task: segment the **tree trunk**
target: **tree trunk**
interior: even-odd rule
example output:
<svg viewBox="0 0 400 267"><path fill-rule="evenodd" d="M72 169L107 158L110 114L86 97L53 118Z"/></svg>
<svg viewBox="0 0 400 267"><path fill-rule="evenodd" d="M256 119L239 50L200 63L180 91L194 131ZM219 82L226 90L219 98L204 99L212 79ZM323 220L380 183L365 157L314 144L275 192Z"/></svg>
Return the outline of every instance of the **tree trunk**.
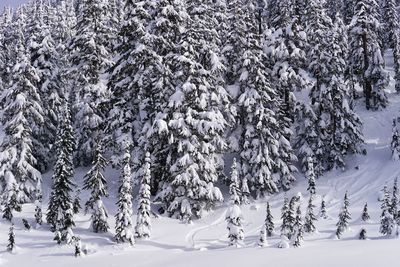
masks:
<svg viewBox="0 0 400 267"><path fill-rule="evenodd" d="M366 100L366 109L369 110L371 106L370 100L371 102L372 86L370 80L367 76L366 78L366 71L368 70L369 64L368 50L367 43L367 37L365 32L362 37L363 46L364 62L364 82L363 87L364 93Z"/></svg>

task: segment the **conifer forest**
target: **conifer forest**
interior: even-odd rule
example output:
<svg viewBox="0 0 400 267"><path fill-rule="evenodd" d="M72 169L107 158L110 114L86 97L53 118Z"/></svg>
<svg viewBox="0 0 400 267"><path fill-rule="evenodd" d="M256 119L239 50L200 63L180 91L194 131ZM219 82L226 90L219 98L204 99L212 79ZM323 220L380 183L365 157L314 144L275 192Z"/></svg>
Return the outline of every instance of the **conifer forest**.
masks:
<svg viewBox="0 0 400 267"><path fill-rule="evenodd" d="M147 267L262 266L395 266L400 244L400 197L398 181L400 174L400 0L30 0L14 1L0 0L0 75L0 267L27 266L143 266Z"/></svg>

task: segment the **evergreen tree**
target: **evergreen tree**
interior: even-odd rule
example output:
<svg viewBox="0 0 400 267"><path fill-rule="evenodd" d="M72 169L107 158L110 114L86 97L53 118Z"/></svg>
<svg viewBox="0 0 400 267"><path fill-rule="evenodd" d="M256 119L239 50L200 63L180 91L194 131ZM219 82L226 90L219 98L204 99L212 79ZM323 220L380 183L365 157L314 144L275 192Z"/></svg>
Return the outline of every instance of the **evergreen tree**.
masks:
<svg viewBox="0 0 400 267"><path fill-rule="evenodd" d="M25 228L25 229L29 231L31 228L31 226L29 222L27 221L29 220L23 219L22 218L22 222Z"/></svg>
<svg viewBox="0 0 400 267"><path fill-rule="evenodd" d="M35 213L34 217L35 217L36 224L37 226L42 225L43 221L42 216L43 218L42 209L42 203L40 202L36 202Z"/></svg>
<svg viewBox="0 0 400 267"><path fill-rule="evenodd" d="M57 229L54 233L54 237L53 240L57 242L57 243L59 246L62 242L62 236L60 231L58 230Z"/></svg>
<svg viewBox="0 0 400 267"><path fill-rule="evenodd" d="M317 177L321 176L324 170L323 162L317 159L324 152L318 142L321 142L321 138L318 138L319 136L318 122L317 117L311 105L301 104L296 109L296 134L295 147L297 151L298 158L301 166L301 170L303 171L310 182Z"/></svg>
<svg viewBox="0 0 400 267"><path fill-rule="evenodd" d="M16 54L15 63L11 71L11 81L5 90L2 95L1 101L4 107L1 120L5 135L0 146L1 162L0 161L1 182L4 186L7 182L6 180L15 180L19 187L18 202L24 203L35 199L35 192L41 191L41 174L37 167L37 160L34 155L33 136L33 127L43 122L41 100L37 90L36 84L38 80L37 73L30 63L27 52L23 44L22 29L18 27L17 29L19 33L15 36L16 40L15 48Z"/></svg>
<svg viewBox="0 0 400 267"><path fill-rule="evenodd" d="M285 189L289 188L294 179L290 178L292 174L283 161L279 159L279 149L280 141L284 142L276 135L279 127L276 120L276 115L274 111L277 107L276 94L270 85L266 69L263 63L264 54L254 39L254 43L249 43L247 49L242 56L242 60L243 64L240 68L242 74L240 81L240 94L238 98L238 104L240 121L239 123L243 128L241 135L240 148L242 177L246 178L257 197L262 197L269 193L276 193L280 184L285 185ZM289 171L287 178L279 177L276 183L272 177L276 169Z"/></svg>
<svg viewBox="0 0 400 267"><path fill-rule="evenodd" d="M370 220L370 216L368 212L368 208L367 203L364 206L363 211L361 217L362 221L367 222L371 221Z"/></svg>
<svg viewBox="0 0 400 267"><path fill-rule="evenodd" d="M259 240L258 245L261 247L266 247L268 244L267 240L267 236L266 231L267 233L266 226L264 223L261 227Z"/></svg>
<svg viewBox="0 0 400 267"><path fill-rule="evenodd" d="M345 28L340 18L338 18L333 26L328 20L319 19L327 22L320 30L323 34L314 34L315 37L310 39L315 41L317 49L311 50L309 58L313 59L309 67L317 80L310 93L310 97L317 117L316 125L318 125L314 149L316 156L314 157L318 171L325 169L340 168L344 169L346 165L345 160L346 155L352 153L361 153L363 140L362 131L362 124L360 119L352 109L350 102L351 98L348 94L349 89L345 77L346 66L345 61L347 57L347 42ZM314 10L323 13L323 10L316 8Z"/></svg>
<svg viewBox="0 0 400 267"><path fill-rule="evenodd" d="M89 171L84 178L84 184L83 189L91 191L90 198L85 204L85 213L89 211L91 212L92 228L94 232L107 232L109 228L107 220L108 218L108 214L101 197L108 197L107 182L103 174L104 170L107 165L107 161L102 155L102 148L100 143L97 147L94 158L93 165Z"/></svg>
<svg viewBox="0 0 400 267"><path fill-rule="evenodd" d="M293 173L297 170L293 164L297 159L293 152L291 144L291 138L292 134L291 127L294 117L294 108L295 98L293 92L308 87L309 82L305 74L304 67L306 63L306 55L305 51L306 37L300 18L302 16L296 16L295 10L298 10L299 1L283 0L285 1L271 1L270 27L275 30L272 32L266 32L267 38L265 42L266 54L269 59L268 66L271 70L271 83L275 86L279 104L277 109L275 109L278 125L278 130L276 131L278 143L278 153L275 170L280 178L280 185L285 190L290 189L290 184L295 180Z"/></svg>
<svg viewBox="0 0 400 267"><path fill-rule="evenodd" d="M244 232L242 224L243 220L243 219L240 207L236 204L232 204L232 205L228 210L226 215L227 227L227 228L229 232L228 239L229 237L229 246L233 246L240 247L241 242L244 238Z"/></svg>
<svg viewBox="0 0 400 267"><path fill-rule="evenodd" d="M239 187L238 174L236 159L235 157L234 159L231 168L231 178L229 188L229 192L232 203L239 205L241 204L240 198L241 194Z"/></svg>
<svg viewBox="0 0 400 267"><path fill-rule="evenodd" d="M59 117L58 131L57 135L58 139L56 143L57 156L57 160L54 168L54 172L52 178L53 183L49 201L48 211L46 216L47 222L51 227L52 232L57 230L63 241L70 242L72 228L75 224L73 218L73 202L71 194L75 185L72 179L74 175L73 158L73 154L75 147L74 133L71 124L68 105L66 104L62 112Z"/></svg>
<svg viewBox="0 0 400 267"><path fill-rule="evenodd" d="M390 212L386 210L385 212L384 210L381 216L381 219L379 232L383 235L387 236L391 236L394 231L395 225L394 220L392 214L388 213Z"/></svg>
<svg viewBox="0 0 400 267"><path fill-rule="evenodd" d="M163 75L161 59L152 48L152 44L158 40L152 35L148 33L149 21L153 12L149 1L138 2L134 1L124 1L124 17L119 34L121 41L117 44L115 49L117 54L115 63L110 72L110 77L108 85L111 94L108 103L110 107L107 120L107 141L113 152L113 163L120 164L125 152L123 146L128 141L135 149L139 143L139 134L143 131L143 139L148 143L149 134L143 128L143 121L147 121L149 114L148 106L157 106L158 103L149 102L148 96L157 97L159 92L162 99L165 93L157 91L160 87L168 90L161 77ZM134 162L141 157L134 152L132 161ZM146 149L142 143L139 148L142 150ZM152 121L145 127L151 127L154 121ZM158 6L158 2L153 4ZM132 65L130 62L136 62Z"/></svg>
<svg viewBox="0 0 400 267"><path fill-rule="evenodd" d="M325 200L323 197L322 199L320 213L320 217L324 219L327 219L328 218L326 208Z"/></svg>
<svg viewBox="0 0 400 267"><path fill-rule="evenodd" d="M294 240L293 245L295 247L300 247L302 243L304 237L303 236L304 231L302 218L301 215L301 210L299 205L297 208L296 215L293 227L293 236Z"/></svg>
<svg viewBox="0 0 400 267"><path fill-rule="evenodd" d="M57 126L57 115L60 111L60 97L62 84L59 75L61 64L60 56L56 48L57 48L51 32L52 26L54 8L48 3L40 1L35 1L32 5L32 15L28 17L27 34L27 48L29 52L31 64L37 73L38 79L36 85L38 94L42 100L40 104L42 107L43 122L32 127L34 154L37 159L37 163L39 170L44 171L49 166L51 162L49 158L53 159L50 151L56 140Z"/></svg>
<svg viewBox="0 0 400 267"><path fill-rule="evenodd" d="M348 196L346 191L344 198L344 201L343 206L339 214L339 220L337 224L336 223L336 227L337 225L336 236L339 240L346 229L347 231L347 229L349 225L349 220L351 219L351 215L348 210L349 204Z"/></svg>
<svg viewBox="0 0 400 267"><path fill-rule="evenodd" d="M379 40L379 33L381 28L380 21L379 7L376 0L362 0L357 2L354 8L354 16L349 27L350 45L350 64L354 74L357 78L359 83L362 85L366 101L366 109L377 109L386 107L387 103L387 99L384 90L388 83L388 75L384 68L384 61L381 52Z"/></svg>
<svg viewBox="0 0 400 267"><path fill-rule="evenodd" d="M152 156L152 162L151 166L152 178L150 182L151 193L164 203L164 209L167 209L169 204L172 200L172 193L169 189L170 177L170 144L169 146L170 139L168 122L172 116L168 111L169 99L175 92L175 87L174 83L175 77L173 62L167 58L172 55L180 40L181 32L185 27L188 15L182 1L174 1L172 5L169 0L160 0L153 2L148 1L150 10L140 14L152 14L144 17L144 25L137 28L145 27L146 31L142 30L138 31L138 35L131 36L134 32L135 28L130 30L126 26L126 38L133 43L136 38L141 39L135 43L143 49L134 49L142 52L137 55L139 61L144 63L139 65L139 70L127 74L133 77L138 77L138 81L144 81L139 86L139 93L143 94L141 104L142 108L145 112L145 116L141 119L139 124L134 124L136 130L136 125L143 124L138 140L141 151L149 151ZM128 51L134 47L130 44L126 46L127 55L133 56L137 54ZM132 101L128 103L135 109L137 103ZM136 90L135 84L131 82L127 84ZM121 79L126 80L127 75L122 75ZM137 158L139 159L144 156L138 153ZM136 137L136 131L132 132ZM142 70L146 70L142 75ZM124 58L122 63L126 62ZM120 88L124 90L125 86ZM136 92L132 90L127 92ZM147 66L142 68L141 65Z"/></svg>
<svg viewBox="0 0 400 267"><path fill-rule="evenodd" d="M74 214L78 214L80 209L81 209L80 198L80 190L78 190L80 189L76 190L75 195L73 202L73 212Z"/></svg>
<svg viewBox="0 0 400 267"><path fill-rule="evenodd" d="M126 152L124 156L123 163L123 169L120 182L121 182L118 192L118 203L117 201L118 209L116 216L115 214L116 222L115 229L116 233L115 238L118 243L123 242L129 242L132 246L134 242L133 224L132 217L133 212L132 209L132 205L131 172L130 161L129 144L125 144L126 148Z"/></svg>
<svg viewBox="0 0 400 267"><path fill-rule="evenodd" d="M168 152L168 177L161 193L167 208L168 215L189 222L193 219L201 217L204 212L211 209L216 203L222 201L222 195L216 184L219 177L218 173L221 160L220 153L227 147L223 135L226 129L227 122L221 108L221 102L224 94L216 83L207 59L204 49L208 47L205 35L206 28L202 18L202 10L193 9L192 20L186 25L186 29L182 32L180 40L169 55L165 56L165 62L169 62L168 66L173 72L172 84L173 88L172 93L168 98L168 106L165 111L169 145ZM189 3L188 10L197 4L198 3Z"/></svg>
<svg viewBox="0 0 400 267"><path fill-rule="evenodd" d="M389 48L387 47L393 48L397 45L398 41L398 36L399 18L397 13L397 9L396 0L381 0L381 15L382 13L381 19L382 27L386 31L382 31L383 37L382 44L383 48ZM396 56L394 53L394 59Z"/></svg>
<svg viewBox="0 0 400 267"><path fill-rule="evenodd" d="M141 238L150 238L151 232L151 223L150 214L151 210L150 201L150 194L151 164L150 153L147 152L145 155L144 166L143 170L142 179L139 192L139 203L137 215L137 223L135 229L135 233L136 237Z"/></svg>
<svg viewBox="0 0 400 267"><path fill-rule="evenodd" d="M316 192L315 185L316 187L315 181L315 177L313 165L312 159L309 156L308 161L308 169L306 173L306 176L308 180L308 185L307 190L311 193L309 194L314 195Z"/></svg>
<svg viewBox="0 0 400 267"><path fill-rule="evenodd" d="M6 184L8 188L5 188L5 192L3 195L3 199L4 207L2 211L3 213L2 217L7 220L11 222L13 218L13 211L21 212L22 207L20 203L18 195L19 195L19 191L17 187L16 183L12 176L7 172L6 175L10 175L5 179L8 180Z"/></svg>
<svg viewBox="0 0 400 267"><path fill-rule="evenodd" d="M313 195L311 195L308 203L306 215L305 214L304 230L305 232L310 233L316 232L315 221L316 223L317 219L314 213L314 208L316 207L313 203Z"/></svg>
<svg viewBox="0 0 400 267"><path fill-rule="evenodd" d="M244 177L241 182L241 203L244 204L248 204L250 203L249 199L250 195L250 190L249 188L247 179Z"/></svg>
<svg viewBox="0 0 400 267"><path fill-rule="evenodd" d="M396 161L399 160L400 160L400 136L399 131L397 125L397 118L393 119L392 136L391 145L392 155L392 159Z"/></svg>
<svg viewBox="0 0 400 267"><path fill-rule="evenodd" d="M82 246L80 238L76 237L74 241L75 245L74 243L75 251L74 256L77 257L83 256L82 255Z"/></svg>
<svg viewBox="0 0 400 267"><path fill-rule="evenodd" d="M275 227L273 220L273 217L270 209L270 205L269 202L267 202L266 213L265 225L266 233L267 236L270 237L273 235Z"/></svg>
<svg viewBox="0 0 400 267"><path fill-rule="evenodd" d="M75 158L78 165L86 166L92 163L95 153L97 141L101 136L101 130L104 125L104 119L107 111L105 103L109 96L108 90L102 77L102 75L112 64L110 60L109 42L112 38L108 35L113 31L109 28L107 18L109 14L108 6L104 0L99 1L91 0L82 0L80 3L75 27L76 33L73 37L69 48L71 55L70 61L72 62L73 66L70 73L74 78L72 94L74 123L76 130L77 149Z"/></svg>
<svg viewBox="0 0 400 267"><path fill-rule="evenodd" d="M12 252L16 251L15 250L15 238L14 229L14 225L12 225L9 229L8 242L7 247L7 251Z"/></svg>
<svg viewBox="0 0 400 267"><path fill-rule="evenodd" d="M383 197L381 205L381 213L380 230L379 228L380 233L386 236L390 236L393 232L394 231L395 223L393 216L390 211L391 207L390 208L391 204L389 191L386 184L385 185L383 189Z"/></svg>
<svg viewBox="0 0 400 267"><path fill-rule="evenodd" d="M294 225L296 217L296 206L297 202L296 197L292 197L289 203L288 200L285 196L285 198L284 203L281 211L282 213L282 217L281 234L286 236L289 240L293 237L294 229Z"/></svg>
<svg viewBox="0 0 400 267"><path fill-rule="evenodd" d="M367 232L365 228L362 228L359 234L359 239L362 240L366 240L367 238Z"/></svg>
<svg viewBox="0 0 400 267"><path fill-rule="evenodd" d="M390 202L389 212L393 215L393 219L397 222L399 221L399 213L398 209L399 197L398 180L399 179L395 178L392 193L392 198Z"/></svg>
<svg viewBox="0 0 400 267"><path fill-rule="evenodd" d="M383 0L383 16L382 20L383 24L382 27L383 31L382 31L385 38L383 41L383 47L389 47L393 49L394 76L396 83L395 88L396 92L400 92L400 43L399 30L398 32L399 26L399 17L397 13L397 5L395 0Z"/></svg>
<svg viewBox="0 0 400 267"><path fill-rule="evenodd" d="M399 33L396 32L396 35L394 41L395 41L393 49L393 57L395 74L394 78L396 82L395 87L396 92L399 93L400 91L400 40Z"/></svg>

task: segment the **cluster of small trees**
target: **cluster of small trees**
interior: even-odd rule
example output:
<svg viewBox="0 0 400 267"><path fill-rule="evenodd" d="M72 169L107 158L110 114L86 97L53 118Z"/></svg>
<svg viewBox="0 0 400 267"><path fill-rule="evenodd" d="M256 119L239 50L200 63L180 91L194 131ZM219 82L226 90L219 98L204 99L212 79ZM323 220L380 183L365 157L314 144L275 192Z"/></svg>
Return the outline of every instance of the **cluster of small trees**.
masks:
<svg viewBox="0 0 400 267"><path fill-rule="evenodd" d="M295 196L290 199L285 196L281 212L281 217L282 223L280 227L280 232L281 240L278 244L279 248L297 247L301 247L304 237L304 233L312 233L317 232L315 224L319 217L322 219L328 219L324 197L322 199L319 216L317 216L313 202L315 198L315 193L311 193L304 218L302 217L300 196ZM399 203L399 191L396 177L393 187L391 196L386 184L383 190L383 197L380 199L382 212L380 218L380 227L379 232L385 236L400 235L399 228L400 224L398 207ZM229 245L238 247L242 246L245 235L242 223L244 219L241 212L240 203L236 200L237 194L231 190L231 199L232 205L227 211L226 218L227 224ZM344 196L343 205L338 216L337 228L334 234L335 238L340 239L345 231L349 228L351 217L349 210L350 204L347 191ZM274 235L275 227L269 204L267 201L266 208L266 216L265 221L261 227L258 245L265 248L268 244L267 238ZM366 203L362 211L360 218L362 223L369 223L371 219L368 210L368 204ZM364 226L359 233L359 239L363 240L367 239L367 231ZM234 184L234 178L230 184Z"/></svg>

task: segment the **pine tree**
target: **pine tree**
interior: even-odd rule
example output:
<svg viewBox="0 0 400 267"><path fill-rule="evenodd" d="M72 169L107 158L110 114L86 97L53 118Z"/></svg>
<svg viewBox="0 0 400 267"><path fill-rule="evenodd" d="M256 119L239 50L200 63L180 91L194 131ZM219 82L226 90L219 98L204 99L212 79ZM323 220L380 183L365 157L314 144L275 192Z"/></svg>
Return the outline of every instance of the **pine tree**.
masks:
<svg viewBox="0 0 400 267"><path fill-rule="evenodd" d="M229 188L229 192L232 203L239 205L241 204L240 198L241 196L240 187L239 189L238 172L237 167L236 158L234 158L233 161L231 168L231 178Z"/></svg>
<svg viewBox="0 0 400 267"><path fill-rule="evenodd" d="M301 169L305 174L309 181L310 182L317 177L321 176L324 170L323 162L317 159L323 153L323 149L318 149L319 142L321 142L321 138L319 138L319 132L317 120L317 117L311 105L301 104L296 109L296 138L294 147L297 151L298 158L301 165Z"/></svg>
<svg viewBox="0 0 400 267"><path fill-rule="evenodd" d="M391 145L392 155L392 159L396 161L399 160L400 160L400 136L399 131L397 125L397 119L395 118L393 119L392 136Z"/></svg>
<svg viewBox="0 0 400 267"><path fill-rule="evenodd" d="M349 224L349 220L351 219L351 215L348 210L349 204L348 196L346 191L344 198L344 201L343 206L339 214L339 220L337 224L336 225L337 227L336 234L335 234L338 239L340 239L342 235L348 228Z"/></svg>
<svg viewBox="0 0 400 267"><path fill-rule="evenodd" d="M400 91L400 40L399 33L396 32L396 36L393 51L393 57L395 74L394 78L396 82L395 87L396 92L399 93Z"/></svg>
<svg viewBox="0 0 400 267"><path fill-rule="evenodd" d="M201 217L205 211L210 210L218 202L222 201L222 195L216 184L219 177L218 173L222 160L219 153L226 149L226 143L223 135L227 126L227 122L221 108L221 102L224 94L214 79L204 47L208 47L205 33L207 29L203 20L203 10L191 9L197 3L188 3L188 11L200 12L200 15L193 14L191 22L186 25L186 29L182 32L180 40L169 55L165 56L165 62L169 62L168 68L174 70L172 82L173 93L168 97L168 106L165 110L166 120L164 121L168 126L168 138L169 144L168 153L168 177L161 193L163 196L168 215L190 223L192 219Z"/></svg>
<svg viewBox="0 0 400 267"><path fill-rule="evenodd" d="M360 119L353 110L350 104L351 98L349 95L349 90L345 75L346 70L347 46L347 41L345 27L341 19L337 18L335 24L332 24L329 19L324 18L324 10L316 6L313 11L321 13L320 18L316 15L309 18L315 25L319 25L318 21L325 22L320 27L319 34L315 33L311 34L310 40L315 43L314 48L310 50L309 58L311 59L310 70L316 80L310 94L313 109L317 118L315 125L317 125L316 134L316 140L312 142L315 153L314 158L318 173L325 169L339 168L344 169L346 165L345 159L348 154L362 152L363 137L362 132L362 124ZM311 33L314 28L310 28Z"/></svg>
<svg viewBox="0 0 400 267"><path fill-rule="evenodd" d="M293 174L297 170L293 164L297 159L293 151L291 144L291 140L292 134L291 127L294 117L294 109L295 97L293 92L308 87L308 78L304 76L306 60L305 46L306 42L306 35L303 28L301 16L296 15L296 10L299 10L299 1L283 0L285 1L272 1L270 4L271 9L270 26L273 32L266 32L267 37L264 45L267 51L266 55L269 59L267 67L271 69L271 82L274 86L278 95L278 107L275 111L278 124L278 130L276 131L278 143L278 155L275 160L276 164L275 171L280 179L280 186L285 190L290 189L291 183L295 181Z"/></svg>
<svg viewBox="0 0 400 267"><path fill-rule="evenodd" d="M370 220L370 216L368 212L368 208L367 203L364 206L363 211L361 217L362 221L367 222L371 221Z"/></svg>
<svg viewBox="0 0 400 267"><path fill-rule="evenodd" d="M32 15L28 16L27 30L27 48L29 52L31 64L37 73L38 79L36 85L38 94L40 96L43 113L43 123L36 125L32 129L34 154L37 159L38 170L45 171L51 162L49 158L53 159L51 148L54 144L56 140L57 126L57 115L60 111L61 102L60 99L62 83L60 77L61 57L56 48L57 45L53 38L51 31L54 19L54 8L48 3L40 1L34 1L32 8Z"/></svg>
<svg viewBox="0 0 400 267"><path fill-rule="evenodd" d="M295 220L293 226L293 236L294 240L293 245L295 247L300 247L304 238L303 235L304 231L303 227L303 223L301 215L301 209L299 205L297 208Z"/></svg>
<svg viewBox="0 0 400 267"><path fill-rule="evenodd" d="M233 204L228 210L226 215L227 227L227 228L229 232L228 239L229 237L229 246L241 247L240 246L241 243L244 238L244 232L242 224L243 220L243 219L240 207L236 204Z"/></svg>
<svg viewBox="0 0 400 267"><path fill-rule="evenodd" d="M244 177L241 182L241 203L244 204L249 204L250 202L249 198L250 196L250 190L249 188L247 179Z"/></svg>
<svg viewBox="0 0 400 267"><path fill-rule="evenodd" d="M132 246L134 242L133 224L132 217L133 212L132 209L132 205L131 172L130 161L129 144L125 144L126 148L126 153L125 153L122 165L124 166L122 172L120 181L121 183L118 192L118 203L117 201L118 209L117 213L115 216L116 219L115 230L116 231L115 238L118 243L123 242L129 242Z"/></svg>
<svg viewBox="0 0 400 267"><path fill-rule="evenodd" d="M383 189L383 197L381 205L381 214L380 229L380 233L386 236L388 236L392 235L393 231L394 231L395 223L393 215L390 211L391 209L391 203L389 191L386 184L385 185Z"/></svg>
<svg viewBox="0 0 400 267"><path fill-rule="evenodd" d="M270 237L273 235L275 228L274 222L273 221L273 217L270 209L270 205L269 202L267 202L266 213L265 223L264 223L266 230L266 234L269 238Z"/></svg>
<svg viewBox="0 0 400 267"><path fill-rule="evenodd" d="M148 1L150 10L141 14L152 14L152 16L147 16L143 19L149 24L135 28L145 27L146 31L140 29L139 40L137 43L142 49L135 51L142 51L137 55L139 62L144 62L138 66L140 70L127 73L133 77L140 77L143 70L151 69L151 71L145 71L139 80L145 81L138 87L143 94L141 103L142 109L146 111L146 116L141 119L142 128L138 140L141 151L149 151L152 156L152 162L151 166L152 178L150 182L151 193L164 203L164 209L168 209L168 204L172 199L172 193L169 189L170 175L169 166L170 168L169 143L170 139L168 122L171 116L168 112L169 99L175 92L175 87L174 83L175 77L173 62L168 57L175 53L174 51L180 40L180 31L185 28L186 19L188 15L185 8L183 1L175 1L172 6L169 0L160 0L153 2ZM127 36L130 42L134 43L136 35L132 35L135 29L129 29L129 27L125 27ZM135 47L130 44L126 46L127 52ZM137 103L131 101L130 103L135 110ZM127 55L134 56L136 53L129 52ZM122 75L121 79L126 80L127 75ZM138 160L145 155L137 155ZM130 82L128 85L133 87L134 83ZM123 58L122 63L127 62ZM124 91L124 86L120 88ZM142 68L141 65L147 66ZM132 89L136 90L136 86ZM132 90L128 92L136 92Z"/></svg>
<svg viewBox="0 0 400 267"><path fill-rule="evenodd" d="M151 232L151 221L150 214L151 210L150 201L150 194L151 164L150 153L147 152L145 155L144 165L143 170L142 179L139 192L139 204L137 214L137 223L135 229L135 233L136 237L141 238L150 238Z"/></svg>
<svg viewBox="0 0 400 267"><path fill-rule="evenodd" d="M80 196L80 190L78 190L80 189L76 190L75 195L73 202L73 212L74 214L78 214L81 208L81 206L80 201L81 203Z"/></svg>
<svg viewBox="0 0 400 267"><path fill-rule="evenodd" d="M59 246L62 242L62 236L60 231L58 230L57 229L54 233L54 237L53 240L57 242L57 243Z"/></svg>
<svg viewBox="0 0 400 267"><path fill-rule="evenodd" d="M5 189L5 194L3 194L4 203L4 207L2 211L3 213L2 217L7 220L11 222L13 218L13 211L21 212L22 208L22 207L19 200L18 201L19 190L12 176L8 176L5 180L8 180L6 184L7 186ZM9 175L8 171L5 175Z"/></svg>
<svg viewBox="0 0 400 267"><path fill-rule="evenodd" d="M74 255L75 257L79 257L82 256L82 244L80 238L76 237L74 237L74 245L75 251Z"/></svg>
<svg viewBox="0 0 400 267"><path fill-rule="evenodd" d="M398 30L399 26L399 18L397 12L397 6L395 0L384 0L383 5L382 28L386 30L383 31L384 38L383 42L383 46L393 48L393 55L395 75L394 78L396 82L395 88L398 93L400 90L400 39Z"/></svg>
<svg viewBox="0 0 400 267"><path fill-rule="evenodd" d="M22 218L22 222L25 228L25 229L29 231L31 228L31 226L29 222L27 221L29 220L23 219Z"/></svg>
<svg viewBox="0 0 400 267"><path fill-rule="evenodd" d="M73 202L71 194L75 185L72 179L74 175L73 158L73 153L75 148L74 133L71 124L68 105L66 103L59 117L58 131L57 135L58 139L56 143L57 156L57 160L54 168L54 172L52 178L53 183L49 201L48 211L46 216L47 222L51 227L51 231L57 231L63 241L70 242L71 229L75 224L73 218Z"/></svg>
<svg viewBox="0 0 400 267"><path fill-rule="evenodd" d="M304 227L304 231L308 233L312 233L316 232L315 221L317 221L317 218L314 213L314 208L316 207L313 203L313 195L311 195L309 200L305 217Z"/></svg>
<svg viewBox="0 0 400 267"><path fill-rule="evenodd" d="M394 220L392 214L388 213L390 212L386 210L384 211L383 212L381 216L380 229L381 230L379 230L381 234L387 236L391 236L394 231L395 225Z"/></svg>
<svg viewBox="0 0 400 267"><path fill-rule="evenodd" d="M389 212L391 213L395 222L398 222L399 220L399 213L398 209L399 197L398 180L397 176L394 181L392 193L392 198L390 202Z"/></svg>
<svg viewBox="0 0 400 267"><path fill-rule="evenodd" d="M125 6L124 11L124 17L119 34L121 40L116 46L117 59L110 71L110 77L108 85L111 94L110 99L107 103L110 107L107 120L107 141L113 153L113 160L116 164L120 164L125 152L123 146L128 141L135 149L139 144L141 151L145 149L144 145L139 143L139 134L143 131L142 136L146 143L150 142L147 137L151 135L144 130L143 122L150 116L148 106L153 105L158 108L157 103L149 103L148 94L156 98L160 92L160 99L165 97L164 92L157 91L161 87L167 90L167 86L161 78L163 74L161 59L152 48L152 44L157 40L153 35L149 34L147 27L154 11L149 9L150 1L144 1L141 3L134 1L124 1ZM133 162L141 157L133 153ZM146 127L152 127L153 120ZM144 118L140 114L143 110ZM158 2L153 4L158 6ZM132 65L130 62L136 62Z"/></svg>
<svg viewBox="0 0 400 267"><path fill-rule="evenodd" d="M384 61L382 56L379 42L380 22L380 16L378 10L379 7L376 0L362 0L357 2L354 8L354 16L349 27L350 64L354 74L357 78L359 83L362 85L365 97L367 109L377 109L386 107L387 103L387 99L384 90L388 83L388 75L384 68Z"/></svg>
<svg viewBox="0 0 400 267"><path fill-rule="evenodd" d="M320 216L321 218L326 219L328 218L326 208L325 200L323 197L321 203Z"/></svg>
<svg viewBox="0 0 400 267"><path fill-rule="evenodd" d="M71 41L69 49L71 54L70 61L73 63L70 75L75 77L72 87L73 113L74 123L76 130L77 149L75 158L77 165L83 166L87 166L92 163L95 153L97 141L101 136L101 130L104 125L104 121L107 110L105 103L109 96L109 92L101 75L113 64L110 60L110 45L108 42L112 39L109 34L113 31L109 27L107 19L109 12L106 1L84 0L80 2L75 28L76 32Z"/></svg>
<svg viewBox="0 0 400 267"><path fill-rule="evenodd" d="M266 226L264 223L261 227L259 240L258 245L261 247L266 247L268 244L267 240L267 236L266 231L267 233Z"/></svg>
<svg viewBox="0 0 400 267"><path fill-rule="evenodd" d="M90 211L92 221L91 225L94 232L108 232L109 226L107 221L108 217L108 214L101 197L108 197L107 182L103 174L104 170L107 165L107 161L102 155L102 148L100 143L97 147L94 158L93 165L89 171L84 178L84 184L83 189L91 191L90 198L85 204L85 213Z"/></svg>
<svg viewBox="0 0 400 267"><path fill-rule="evenodd" d="M397 37L399 24L397 12L396 0L382 0L380 10L381 8L381 20L382 28L386 30L382 33L383 37L382 44L383 48L393 48L397 41L398 35Z"/></svg>
<svg viewBox="0 0 400 267"><path fill-rule="evenodd" d="M42 195L40 195L40 196L36 198L35 205L35 213L34 218L35 216L36 227L37 227L43 223L42 204Z"/></svg>
<svg viewBox="0 0 400 267"><path fill-rule="evenodd" d="M16 180L20 191L18 197L18 202L25 203L35 199L35 192L41 191L41 174L37 167L37 160L34 155L33 135L34 127L41 124L43 121L41 102L36 85L38 78L37 73L30 63L29 54L24 47L23 30L20 26L15 29L19 32L15 37L15 48L16 54L15 62L11 70L11 80L2 95L1 103L4 107L1 121L5 135L0 146L1 161L0 162L0 170L2 174L1 182L5 184L6 175L8 180Z"/></svg>
<svg viewBox="0 0 400 267"><path fill-rule="evenodd" d="M359 239L362 240L366 240L367 238L367 232L365 228L362 228L359 234Z"/></svg>
<svg viewBox="0 0 400 267"><path fill-rule="evenodd" d="M294 229L294 225L296 217L296 209L297 199L296 197L292 197L289 203L288 200L285 196L285 198L284 203L281 212L282 212L282 216L281 235L285 235L289 240L293 237Z"/></svg>
<svg viewBox="0 0 400 267"><path fill-rule="evenodd" d="M306 176L308 180L308 185L307 190L311 193L309 194L314 195L316 194L316 190L315 188L316 184L315 180L315 176L313 164L311 157L309 157L307 161L308 161L308 169L306 173Z"/></svg>
<svg viewBox="0 0 400 267"><path fill-rule="evenodd" d="M280 141L275 133L278 131L279 126L276 121L276 115L274 111L277 107L276 94L270 85L266 69L262 60L265 56L262 52L258 43L254 40L255 43L248 43L247 50L243 53L241 61L244 63L240 68L242 74L240 81L240 94L238 98L238 104L240 121L238 124L243 127L240 143L241 167L241 176L249 182L250 188L254 188L257 197L262 197L269 193L276 193L280 184L285 184L288 188L293 180L289 178L285 182L283 177L280 177L278 183L273 180L272 176L276 168L280 170L289 170L283 161L278 159L277 151L279 150Z"/></svg>
<svg viewBox="0 0 400 267"><path fill-rule="evenodd" d="M12 225L9 229L8 242L7 247L7 251L12 252L16 251L15 250L15 238L14 229L14 225Z"/></svg>

